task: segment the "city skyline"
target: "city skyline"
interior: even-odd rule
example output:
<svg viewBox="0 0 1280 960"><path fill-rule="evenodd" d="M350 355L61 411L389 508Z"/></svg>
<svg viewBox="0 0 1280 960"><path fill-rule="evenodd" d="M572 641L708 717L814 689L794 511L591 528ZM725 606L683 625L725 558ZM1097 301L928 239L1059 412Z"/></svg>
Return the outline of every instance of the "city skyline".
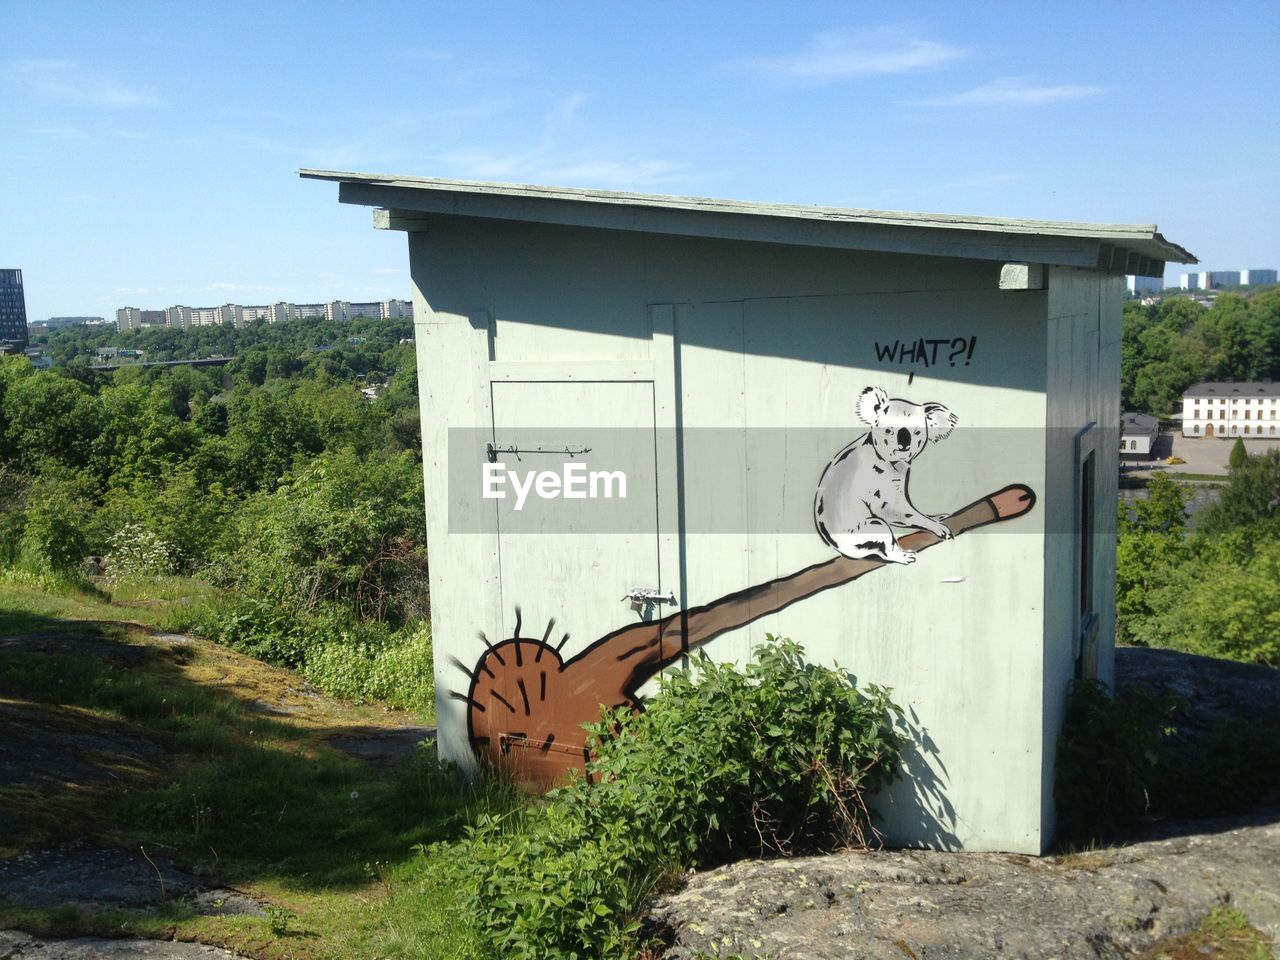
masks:
<svg viewBox="0 0 1280 960"><path fill-rule="evenodd" d="M1093 222L1154 223L1201 257L1201 270L1243 269L1280 263L1280 202L1272 188L1280 135L1265 119L1280 90L1272 53L1280 44L1280 7L1259 1L1220 4L1207 31L1202 6L1187 1L1116 8L1103 2L1045 5L1029 23L1025 6L907 3L886 14L820 1L786 11L765 3L614 7L568 2L537 8L500 4L483 10L375 2L359 10L324 2L307 10L228 3L215 18L197 8L142 2L117 10L55 1L0 10L7 46L0 65L8 137L0 168L7 190L0 261L24 269L29 316L108 314L126 303L303 302L319 288L370 301L409 296L408 264L398 235L372 229L366 210L336 205L326 186L297 180L298 168L314 167L833 206ZM323 57L339 35L351 57ZM1149 105L1159 97L1171 108L1165 119Z"/></svg>

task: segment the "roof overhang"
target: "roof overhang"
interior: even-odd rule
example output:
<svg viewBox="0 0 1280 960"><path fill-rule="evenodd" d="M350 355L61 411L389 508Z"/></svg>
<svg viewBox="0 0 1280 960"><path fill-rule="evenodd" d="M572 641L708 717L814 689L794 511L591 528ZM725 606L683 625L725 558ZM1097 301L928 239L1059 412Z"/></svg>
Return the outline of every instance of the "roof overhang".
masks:
<svg viewBox="0 0 1280 960"><path fill-rule="evenodd" d="M303 169L300 177L339 183L339 202L375 207L375 227L411 231L429 229L431 216L444 215L636 231L665 234L870 251L1072 266L1120 274L1161 277L1166 262L1197 263L1196 258L1183 248L1164 239L1154 225L1101 224L991 218L759 203L593 190Z"/></svg>

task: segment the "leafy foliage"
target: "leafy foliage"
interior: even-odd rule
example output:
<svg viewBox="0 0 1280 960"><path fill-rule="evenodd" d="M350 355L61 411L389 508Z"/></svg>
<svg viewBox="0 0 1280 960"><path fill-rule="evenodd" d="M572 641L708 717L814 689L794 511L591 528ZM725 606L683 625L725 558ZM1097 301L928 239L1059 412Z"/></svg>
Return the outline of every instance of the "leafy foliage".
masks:
<svg viewBox="0 0 1280 960"><path fill-rule="evenodd" d="M1229 455L1228 462L1230 469L1236 470L1245 465L1248 461L1248 455L1242 438L1237 438L1233 445Z"/></svg>
<svg viewBox="0 0 1280 960"><path fill-rule="evenodd" d="M118 529L110 538L111 551L106 558L107 567L113 577L162 576L172 572L173 562L171 546L154 533L135 523L129 523Z"/></svg>
<svg viewBox="0 0 1280 960"><path fill-rule="evenodd" d="M1208 309L1186 297L1171 297L1151 306L1132 301L1124 303L1122 351L1122 400L1125 408L1160 414L1172 413L1186 388L1201 380L1254 380L1264 376L1280 377L1280 288L1270 288L1247 297L1232 293L1220 294Z"/></svg>
<svg viewBox="0 0 1280 960"><path fill-rule="evenodd" d="M1139 695L1113 700L1107 687L1095 681L1082 681L1073 686L1058 743L1055 788L1059 841L1075 845L1116 836L1122 829L1150 810L1152 791L1166 759L1166 740L1176 731L1172 721L1178 705L1174 698Z"/></svg>
<svg viewBox="0 0 1280 960"><path fill-rule="evenodd" d="M1195 728L1187 703L1176 697L1139 688L1114 698L1106 687L1092 680L1073 685L1058 745L1055 791L1060 843L1071 846L1115 839L1137 820L1146 816L1201 817L1237 813L1280 787L1280 714L1251 716L1249 721L1222 718L1193 736L1181 727Z"/></svg>
<svg viewBox="0 0 1280 960"><path fill-rule="evenodd" d="M746 671L700 658L691 673L670 675L642 714L608 714L592 731L597 747L587 781L577 781L551 794L545 806L479 823L463 855L481 936L496 955L519 958L584 958L633 956L639 904L663 879L691 865L710 865L730 858L875 843L866 797L895 777L902 742L893 725L900 714L883 689L872 687L860 693L842 673L805 662L797 644L772 637Z"/></svg>
<svg viewBox="0 0 1280 960"><path fill-rule="evenodd" d="M1194 534L1187 534L1184 509L1188 493L1166 477L1155 477L1147 488L1148 499L1137 501L1133 515L1121 517L1118 546L1117 581L1118 636L1121 641L1280 666L1280 451L1270 451L1251 457L1233 471L1218 501L1202 511Z"/></svg>
<svg viewBox="0 0 1280 960"><path fill-rule="evenodd" d="M417 628L428 610L416 382L410 322L358 320L346 323L307 321L243 329L147 330L121 334L99 328L69 328L47 338L59 368L37 372L24 357L0 357L0 563L21 566L29 576L77 577L85 557L106 555L111 578L136 590L140 579L195 573L235 593L185 611L187 625L273 662L309 667L314 678L353 698L384 697L406 705L429 706L429 635ZM144 350L151 361L240 354L227 368L121 368L110 374L95 372L84 362L95 347L107 345Z"/></svg>
<svg viewBox="0 0 1280 960"><path fill-rule="evenodd" d="M420 467L408 453L369 462L350 448L319 455L294 476L283 475L275 492L251 497L239 511L232 536L237 546L225 555L220 579L242 595L262 597L301 613L314 611L321 603L336 603L361 616L379 620L400 619L413 612L425 565L425 536Z"/></svg>
<svg viewBox="0 0 1280 960"><path fill-rule="evenodd" d="M1237 529L1250 529L1255 539L1280 536L1280 450L1272 449L1261 454L1251 455L1241 464L1233 469L1230 479L1216 503L1204 511L1197 526L1198 532L1207 537L1219 537Z"/></svg>

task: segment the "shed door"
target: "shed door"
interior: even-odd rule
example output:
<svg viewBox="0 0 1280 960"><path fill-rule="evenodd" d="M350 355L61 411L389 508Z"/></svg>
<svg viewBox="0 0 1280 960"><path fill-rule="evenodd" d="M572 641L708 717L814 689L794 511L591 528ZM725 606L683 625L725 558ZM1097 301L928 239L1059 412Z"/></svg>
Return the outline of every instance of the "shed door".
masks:
<svg viewBox="0 0 1280 960"><path fill-rule="evenodd" d="M548 639L554 645L569 633L563 652L566 659L602 636L628 624L671 612L664 606L638 611L622 597L637 588L666 591L659 567L655 415L653 383L646 381L496 381L492 382L493 444L490 459L517 475L503 483L504 498L496 500L503 636L511 637L516 626L516 607L522 610L521 637L542 638L552 617L557 622ZM522 505L513 484L528 483L531 472L534 478Z"/></svg>

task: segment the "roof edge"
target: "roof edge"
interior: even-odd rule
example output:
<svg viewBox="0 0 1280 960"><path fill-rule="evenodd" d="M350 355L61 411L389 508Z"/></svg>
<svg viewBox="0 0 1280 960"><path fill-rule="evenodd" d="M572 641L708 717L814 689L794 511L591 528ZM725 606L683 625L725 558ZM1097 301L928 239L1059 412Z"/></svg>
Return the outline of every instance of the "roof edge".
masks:
<svg viewBox="0 0 1280 960"><path fill-rule="evenodd" d="M1016 234L1037 234L1097 240L1109 244L1153 244L1160 260L1191 264L1200 262L1189 251L1163 237L1155 224L1113 224L986 217L758 202L513 183L448 179L406 175L353 172L303 168L298 171L300 178L458 196L467 195L528 201L566 202L624 208L696 212L870 225L879 225ZM381 202L360 200L366 205L381 206Z"/></svg>

